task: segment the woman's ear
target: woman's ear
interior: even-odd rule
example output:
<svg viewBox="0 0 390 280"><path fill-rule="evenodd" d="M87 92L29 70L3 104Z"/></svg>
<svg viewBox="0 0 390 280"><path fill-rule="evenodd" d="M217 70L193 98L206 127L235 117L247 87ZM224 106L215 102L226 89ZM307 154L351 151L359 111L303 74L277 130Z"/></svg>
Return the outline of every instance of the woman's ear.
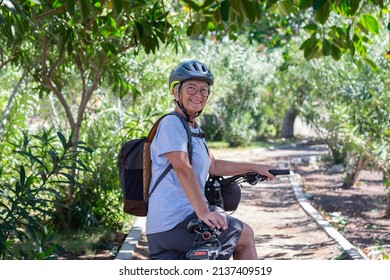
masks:
<svg viewBox="0 0 390 280"><path fill-rule="evenodd" d="M172 93L175 99L175 100L179 100L178 86L174 86L172 89Z"/></svg>

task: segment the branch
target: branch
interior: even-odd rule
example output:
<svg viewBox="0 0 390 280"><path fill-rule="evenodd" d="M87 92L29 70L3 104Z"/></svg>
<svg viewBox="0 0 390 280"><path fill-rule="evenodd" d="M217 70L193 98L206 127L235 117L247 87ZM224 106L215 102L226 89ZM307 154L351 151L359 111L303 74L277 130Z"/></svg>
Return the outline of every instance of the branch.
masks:
<svg viewBox="0 0 390 280"><path fill-rule="evenodd" d="M89 29L92 25L94 20L95 20L96 16L91 18L90 18L84 27L82 31L84 34L88 28ZM107 0L102 0L101 3L100 7L101 7L105 6L103 5L106 4Z"/></svg>
<svg viewBox="0 0 390 280"><path fill-rule="evenodd" d="M86 90L86 86L85 73L82 63L79 57L80 56L75 55L74 57L76 64L76 65L79 70L82 83L82 99L84 98Z"/></svg>
<svg viewBox="0 0 390 280"><path fill-rule="evenodd" d="M23 81L27 74L27 70L25 69L21 77L18 82L14 88L12 93L8 101L7 105L2 114L2 118L0 124L0 143L1 141L3 136L3 132L6 124L6 120L10 111L13 101L15 98Z"/></svg>
<svg viewBox="0 0 390 280"><path fill-rule="evenodd" d="M47 41L45 40L43 45L42 58L41 62L42 64L42 80L41 82L43 86L51 90L57 97L60 102L60 103L64 109L66 116L71 127L72 128L73 128L75 124L73 116L69 106L65 98L52 79L52 72L49 77L49 75L47 75L46 70L47 49L48 47ZM53 68L51 72L54 71Z"/></svg>
<svg viewBox="0 0 390 280"><path fill-rule="evenodd" d="M50 10L41 14L35 16L35 19L39 19L47 16L50 15L54 14L59 11L63 10L66 6L67 4L65 3L64 5L58 8Z"/></svg>
<svg viewBox="0 0 390 280"><path fill-rule="evenodd" d="M102 70L103 66L99 69L95 63L96 62L92 62L93 69L95 70L94 73L94 78L92 83L90 87L86 92L86 94L84 94L84 89L83 91L83 95L78 111L77 119L76 123L73 137L73 141L78 141L80 132L81 124L85 110L86 110L87 105L96 89L98 88L99 81L102 74ZM109 60L104 60L102 65L103 65Z"/></svg>
<svg viewBox="0 0 390 280"><path fill-rule="evenodd" d="M9 58L9 59L5 61L0 64L0 69L1 69L10 62L11 62L14 57L13 57Z"/></svg>
<svg viewBox="0 0 390 280"><path fill-rule="evenodd" d="M69 105L68 105L66 100L61 92L56 85L49 77L45 76L43 76L43 78L42 85L47 88L49 89L56 95L66 114L69 124L71 127L72 129L75 125L75 122L71 111Z"/></svg>

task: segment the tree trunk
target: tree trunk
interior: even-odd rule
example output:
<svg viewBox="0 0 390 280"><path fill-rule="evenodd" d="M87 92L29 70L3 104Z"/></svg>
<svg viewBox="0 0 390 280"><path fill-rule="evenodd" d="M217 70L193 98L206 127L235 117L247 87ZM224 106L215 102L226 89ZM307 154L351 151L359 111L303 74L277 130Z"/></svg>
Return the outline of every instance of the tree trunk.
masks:
<svg viewBox="0 0 390 280"><path fill-rule="evenodd" d="M284 117L283 118L281 136L283 138L287 138L285 139L293 138L294 136L294 123L296 118L298 114L298 110L293 106L291 106L285 113Z"/></svg>
<svg viewBox="0 0 390 280"><path fill-rule="evenodd" d="M350 188L355 186L359 181L359 176L361 171L366 167L368 162L368 158L364 155L350 155L348 161L348 163L346 169L346 177L343 183L343 187L346 188Z"/></svg>

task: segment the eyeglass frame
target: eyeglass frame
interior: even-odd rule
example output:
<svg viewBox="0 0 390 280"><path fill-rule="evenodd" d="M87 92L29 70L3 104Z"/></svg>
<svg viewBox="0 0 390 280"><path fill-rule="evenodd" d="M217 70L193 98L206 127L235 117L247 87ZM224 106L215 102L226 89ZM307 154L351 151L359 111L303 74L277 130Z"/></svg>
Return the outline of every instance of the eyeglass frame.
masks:
<svg viewBox="0 0 390 280"><path fill-rule="evenodd" d="M188 84L190 85L185 85L184 88L185 92L190 95L192 96L196 95L197 92L199 92L202 97L207 97L209 96L211 92L210 91L210 87L203 87L200 88L198 87L194 84ZM196 91L193 93L188 92L188 86L192 86L192 87L196 88ZM203 90L201 89L205 89L207 88L207 95L203 95L201 91ZM182 87L183 87L183 83L180 83L179 88L179 93Z"/></svg>

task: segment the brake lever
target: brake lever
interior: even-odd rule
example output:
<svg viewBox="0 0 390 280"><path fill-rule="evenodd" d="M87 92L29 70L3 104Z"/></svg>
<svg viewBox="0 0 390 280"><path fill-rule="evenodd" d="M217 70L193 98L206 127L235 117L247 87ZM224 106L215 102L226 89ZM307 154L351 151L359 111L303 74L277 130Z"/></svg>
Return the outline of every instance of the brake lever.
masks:
<svg viewBox="0 0 390 280"><path fill-rule="evenodd" d="M264 181L268 178L267 177L254 172L249 172L244 174L244 180L251 185L255 185L259 182Z"/></svg>

